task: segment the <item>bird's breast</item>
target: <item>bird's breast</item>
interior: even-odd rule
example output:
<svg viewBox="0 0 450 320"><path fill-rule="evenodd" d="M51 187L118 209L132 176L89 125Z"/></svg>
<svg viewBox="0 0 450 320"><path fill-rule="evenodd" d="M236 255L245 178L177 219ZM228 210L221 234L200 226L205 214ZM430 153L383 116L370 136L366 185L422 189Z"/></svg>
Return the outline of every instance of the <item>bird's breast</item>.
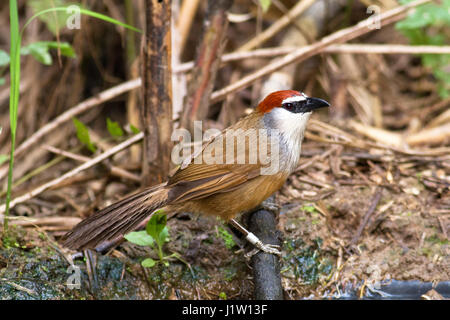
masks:
<svg viewBox="0 0 450 320"><path fill-rule="evenodd" d="M301 152L301 147L307 122L311 113L303 113L295 114L280 108L279 108L264 116L264 122L266 127L270 128L273 135L277 137L276 141L278 142L280 169L285 172L290 173L297 167Z"/></svg>

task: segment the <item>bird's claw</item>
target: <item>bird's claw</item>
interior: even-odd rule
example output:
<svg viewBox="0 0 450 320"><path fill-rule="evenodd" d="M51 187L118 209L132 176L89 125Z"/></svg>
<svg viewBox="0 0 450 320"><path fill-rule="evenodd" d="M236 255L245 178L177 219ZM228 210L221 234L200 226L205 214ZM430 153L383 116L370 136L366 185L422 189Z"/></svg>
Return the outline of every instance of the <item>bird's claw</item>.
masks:
<svg viewBox="0 0 450 320"><path fill-rule="evenodd" d="M261 209L266 210L270 212L277 213L279 211L280 207L280 206L273 202L265 201L260 205L260 207Z"/></svg>
<svg viewBox="0 0 450 320"><path fill-rule="evenodd" d="M280 258L282 254L280 250L278 249L282 248L278 245L268 244L260 244L262 245L258 245L257 247L246 254L245 257L249 259L250 258L254 255L256 254L260 251L262 251L269 254L273 254L279 256Z"/></svg>

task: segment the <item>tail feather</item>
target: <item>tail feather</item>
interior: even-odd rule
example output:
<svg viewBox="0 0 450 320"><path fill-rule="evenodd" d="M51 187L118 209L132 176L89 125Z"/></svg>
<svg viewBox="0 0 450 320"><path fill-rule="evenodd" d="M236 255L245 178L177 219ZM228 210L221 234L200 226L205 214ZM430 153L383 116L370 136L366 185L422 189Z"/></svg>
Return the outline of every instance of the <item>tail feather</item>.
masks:
<svg viewBox="0 0 450 320"><path fill-rule="evenodd" d="M168 191L163 184L145 190L141 192L126 198L103 209L95 213L75 226L72 230L65 235L63 240L66 247L73 249L80 249L93 248L102 242L112 240L119 236L131 231L141 222L156 210L166 205L168 196Z"/></svg>

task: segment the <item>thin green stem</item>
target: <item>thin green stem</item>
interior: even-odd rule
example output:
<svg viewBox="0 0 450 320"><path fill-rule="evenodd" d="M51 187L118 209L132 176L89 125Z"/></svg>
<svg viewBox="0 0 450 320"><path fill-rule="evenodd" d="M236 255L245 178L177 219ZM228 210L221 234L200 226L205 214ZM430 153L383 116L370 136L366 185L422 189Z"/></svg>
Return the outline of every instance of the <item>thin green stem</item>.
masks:
<svg viewBox="0 0 450 320"><path fill-rule="evenodd" d="M158 254L161 262L163 261L164 257L162 249L162 245L157 241L158 250Z"/></svg>
<svg viewBox="0 0 450 320"><path fill-rule="evenodd" d="M127 62L129 66L131 65L134 60L136 55L135 48L135 35L133 31L134 30L128 29L126 33L126 48ZM125 2L126 16L126 22L130 25L134 25L134 15L133 4L131 0L126 0Z"/></svg>
<svg viewBox="0 0 450 320"><path fill-rule="evenodd" d="M11 147L8 176L8 183L6 201L6 206L4 222L3 235L6 236L8 229L9 205L10 207L14 159L15 144L16 138L17 118L19 98L20 72L20 49L21 37L19 31L18 13L17 0L10 0L10 30L11 36L10 59L10 77L11 81L10 90L10 118L11 140Z"/></svg>

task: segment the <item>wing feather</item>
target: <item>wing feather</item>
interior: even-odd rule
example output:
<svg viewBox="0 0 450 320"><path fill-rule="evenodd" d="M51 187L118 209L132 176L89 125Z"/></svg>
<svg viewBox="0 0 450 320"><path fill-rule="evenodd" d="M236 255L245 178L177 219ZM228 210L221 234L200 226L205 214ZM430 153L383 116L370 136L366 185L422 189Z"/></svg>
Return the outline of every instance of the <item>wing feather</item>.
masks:
<svg viewBox="0 0 450 320"><path fill-rule="evenodd" d="M202 153L195 156L190 159L190 163L184 165L169 179L168 184L172 190L169 196L170 201L183 201L203 198L218 193L227 192L235 189L250 180L260 175L261 163L260 165L258 156L255 164L238 164L239 157L245 156L245 159L249 159L248 148L241 150L235 145L233 156L234 160L232 164L221 164L216 163L210 164L204 163L200 163L204 156L206 149L213 147L211 154L214 158L216 149L225 161L223 157L225 151L227 132L236 128L251 127L243 123L238 123L228 129L208 142L203 148ZM257 136L249 136L247 141L250 145L252 143L257 143ZM252 114L241 120L241 122L252 121L252 118L258 115Z"/></svg>

